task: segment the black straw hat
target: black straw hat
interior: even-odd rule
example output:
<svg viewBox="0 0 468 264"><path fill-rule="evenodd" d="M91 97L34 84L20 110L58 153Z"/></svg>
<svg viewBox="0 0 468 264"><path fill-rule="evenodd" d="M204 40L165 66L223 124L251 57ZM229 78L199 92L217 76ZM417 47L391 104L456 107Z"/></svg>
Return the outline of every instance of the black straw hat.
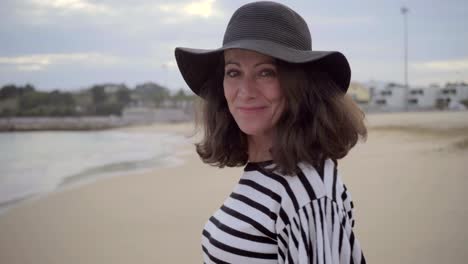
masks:
<svg viewBox="0 0 468 264"><path fill-rule="evenodd" d="M350 82L351 72L349 64L346 58L342 53L335 51L316 51L312 50L311 36L307 25L301 16L287 6L278 3L267 1L249 3L241 7L232 15L225 32L222 47L214 50L197 49L177 47L175 51L175 57L180 71L187 84L195 94L200 95L200 89L211 77L216 71L216 67L219 67L220 57L225 50L233 48L245 49L258 52L290 63L301 64L313 63L321 70L328 73L336 84L346 93Z"/></svg>

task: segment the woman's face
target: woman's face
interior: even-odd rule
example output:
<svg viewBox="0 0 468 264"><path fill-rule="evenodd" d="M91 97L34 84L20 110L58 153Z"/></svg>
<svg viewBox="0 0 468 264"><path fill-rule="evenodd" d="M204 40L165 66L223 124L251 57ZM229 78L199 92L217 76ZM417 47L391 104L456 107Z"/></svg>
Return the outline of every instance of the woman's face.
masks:
<svg viewBox="0 0 468 264"><path fill-rule="evenodd" d="M225 65L223 86L224 84L224 94L228 104L229 109L240 129L249 136L262 136L266 135L270 136L284 108L284 100L280 86L275 58L255 52L241 49L229 49L224 52Z"/></svg>

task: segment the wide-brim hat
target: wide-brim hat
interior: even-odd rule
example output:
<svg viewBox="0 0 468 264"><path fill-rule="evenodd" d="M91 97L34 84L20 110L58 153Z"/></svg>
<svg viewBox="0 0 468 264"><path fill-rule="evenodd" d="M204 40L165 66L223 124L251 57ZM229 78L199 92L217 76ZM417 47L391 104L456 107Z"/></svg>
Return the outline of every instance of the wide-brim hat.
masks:
<svg viewBox="0 0 468 264"><path fill-rule="evenodd" d="M345 94L350 83L351 73L349 64L346 58L340 51L318 51L312 50L312 44L310 32L306 23L300 15L285 5L268 1L250 3L240 7L232 16L225 32L222 47L210 50L176 47L175 56L180 71L189 88L196 94L200 96L200 90L208 80L214 77L217 67L220 67L220 60L225 50L235 48L255 51L289 63L306 65L313 64L314 68L327 73Z"/></svg>

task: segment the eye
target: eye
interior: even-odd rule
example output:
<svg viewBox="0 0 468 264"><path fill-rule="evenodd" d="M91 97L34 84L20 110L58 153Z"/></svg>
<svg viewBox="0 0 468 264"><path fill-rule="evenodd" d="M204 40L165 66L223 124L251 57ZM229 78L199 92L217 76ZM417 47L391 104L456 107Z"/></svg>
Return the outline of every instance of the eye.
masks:
<svg viewBox="0 0 468 264"><path fill-rule="evenodd" d="M233 69L229 69L225 71L225 76L232 78L236 77L240 75L240 72L237 70Z"/></svg>
<svg viewBox="0 0 468 264"><path fill-rule="evenodd" d="M264 69L260 71L260 76L263 77L275 77L276 75L276 71L273 69Z"/></svg>

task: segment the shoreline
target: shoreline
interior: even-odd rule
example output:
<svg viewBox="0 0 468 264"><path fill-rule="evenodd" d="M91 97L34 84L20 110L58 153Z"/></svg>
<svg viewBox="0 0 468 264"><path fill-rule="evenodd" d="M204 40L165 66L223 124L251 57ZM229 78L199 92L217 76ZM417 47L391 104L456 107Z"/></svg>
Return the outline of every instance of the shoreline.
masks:
<svg viewBox="0 0 468 264"><path fill-rule="evenodd" d="M131 121L117 116L99 117L101 116L84 116L82 117L22 117L0 118L0 132L42 131L88 131L103 130L115 128L132 125Z"/></svg>
<svg viewBox="0 0 468 264"><path fill-rule="evenodd" d="M187 115L181 109L154 109L151 116L140 115L128 116L78 116L50 117L0 117L0 132L44 131L94 131L114 129L125 127L140 126L146 126L154 124L169 123L185 123L191 121L191 117Z"/></svg>
<svg viewBox="0 0 468 264"><path fill-rule="evenodd" d="M126 177L137 174L151 173L160 168L168 168L183 165L184 161L181 157L187 152L181 151L170 157L166 157L160 160L146 160L153 164L142 167L137 166L131 169L97 172L89 172L98 169L98 170L102 167L88 169L76 174L64 177L57 185L54 189L39 192L29 193L22 195L15 196L14 198L3 201L0 201L0 218L10 210L27 203L42 199L53 194L67 191L84 186L94 184L100 181L106 181L118 177ZM106 166L118 167L125 164L132 163L139 163L139 161L134 162L124 162L111 164Z"/></svg>
<svg viewBox="0 0 468 264"><path fill-rule="evenodd" d="M174 136L181 137L177 140L179 142L171 144L171 148L175 149L174 153L169 155L163 154L159 154L149 159L139 160L133 160L114 162L99 166L87 168L75 173L62 177L53 189L39 191L29 192L12 196L10 199L0 201L0 217L5 214L10 210L25 203L37 200L56 192L60 192L86 185L94 183L101 180L109 180L115 177L121 177L134 174L144 173L148 173L162 167L169 167L180 166L184 161L183 156L187 154L186 147L181 140L187 140L187 135L181 131L187 126L191 126L191 123L181 123L175 124L155 124L143 126L139 125L126 127L112 128L113 131L129 133L155 133L164 134L168 132L168 127L180 127L178 132L173 130L171 134Z"/></svg>

